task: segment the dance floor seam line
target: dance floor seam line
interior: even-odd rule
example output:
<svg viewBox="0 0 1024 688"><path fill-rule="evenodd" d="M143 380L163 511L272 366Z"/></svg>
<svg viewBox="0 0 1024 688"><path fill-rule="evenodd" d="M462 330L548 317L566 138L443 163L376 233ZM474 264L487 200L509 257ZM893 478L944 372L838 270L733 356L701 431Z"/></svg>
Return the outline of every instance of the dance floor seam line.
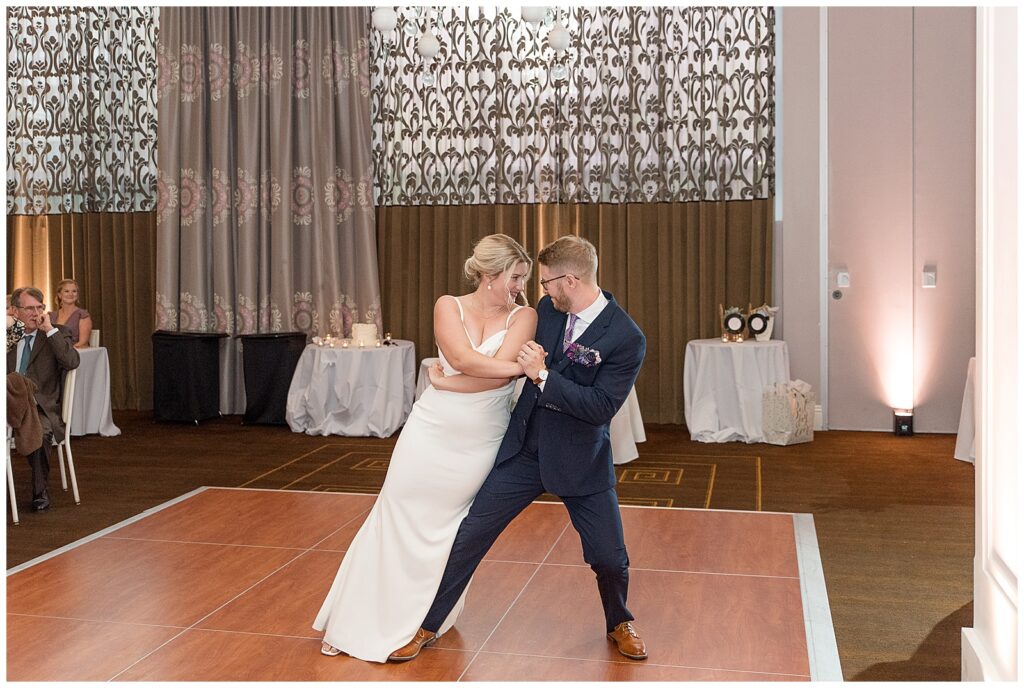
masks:
<svg viewBox="0 0 1024 688"><path fill-rule="evenodd" d="M478 650L476 654L485 654L501 656L527 657L541 659L548 659L568 661L618 665L656 667L676 669L682 668L689 669L772 676L789 676L803 678L809 678L810 674L801 674L781 672L769 672L745 669L734 669L718 667L710 667L682 664L660 663L647 660L631 660L623 656L618 660L608 660L588 658L566 657L554 655L543 655L527 653L513 653L482 650ZM448 648L432 648L430 650L443 650Z"/></svg>
<svg viewBox="0 0 1024 688"><path fill-rule="evenodd" d="M258 545L223 542L215 542L165 539L161 538L131 537L112 535L105 535L103 539L148 542L156 542L178 544L198 545L221 546L261 549L287 550L299 552L304 552L309 551L309 548L299 547L291 547L267 545Z"/></svg>
<svg viewBox="0 0 1024 688"><path fill-rule="evenodd" d="M176 625L160 624L154 624L130 621L126 621L78 617L72 617L43 614L33 614L21 612L13 612L7 611L7 615L32 618L49 619L64 621L72 621L88 623L97 623L136 626L154 628L162 628L186 630L189 627Z"/></svg>
<svg viewBox="0 0 1024 688"><path fill-rule="evenodd" d="M668 569L646 568L629 565L629 572L636 572L640 571L658 573L677 573L697 575L723 576L791 580L799 580L799 576L788 576L764 574L758 574L731 572L708 571L692 570ZM542 562L542 565L547 566L578 568L590 568L589 564L570 564L551 562ZM534 562L499 562L502 563L536 563Z"/></svg>
<svg viewBox="0 0 1024 688"><path fill-rule="evenodd" d="M205 627L201 628L190 627L182 630L188 631L248 635L264 637L285 638L299 640L309 641L318 643L323 642L321 638L313 636L304 636L282 633L272 633L231 629Z"/></svg>

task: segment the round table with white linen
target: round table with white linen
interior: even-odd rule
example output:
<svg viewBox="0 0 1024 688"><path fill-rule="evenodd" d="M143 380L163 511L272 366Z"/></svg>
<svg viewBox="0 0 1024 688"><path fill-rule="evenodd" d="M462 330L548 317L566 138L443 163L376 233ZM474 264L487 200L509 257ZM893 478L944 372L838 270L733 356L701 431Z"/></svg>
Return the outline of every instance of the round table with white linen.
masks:
<svg viewBox="0 0 1024 688"><path fill-rule="evenodd" d="M415 384L415 351L413 341L393 340L395 345L367 348L308 345L302 353L289 387L286 410L286 420L292 431L315 435L333 435L389 437L404 424L412 408Z"/></svg>
<svg viewBox="0 0 1024 688"><path fill-rule="evenodd" d="M624 404L612 419L609 430L612 449L613 463L617 465L627 463L640 456L636 444L646 441L646 437L635 387L630 392ZM422 359L420 366L414 398L418 399L430 384L428 373L429 368L440 360L436 357ZM525 377L521 377L517 382L514 395L517 400L525 384Z"/></svg>
<svg viewBox="0 0 1024 688"><path fill-rule="evenodd" d="M89 347L78 349L80 361L76 377L70 434L75 437L90 434L99 434L103 436L116 436L122 433L112 420L110 389L110 369L108 353L106 347Z"/></svg>
<svg viewBox="0 0 1024 688"><path fill-rule="evenodd" d="M718 339L691 340L687 343L684 361L684 417L692 440L709 443L716 442L743 441L748 443L763 442L762 405L762 394L765 388L776 383L790 381L788 346L782 340L731 342L724 342Z"/></svg>

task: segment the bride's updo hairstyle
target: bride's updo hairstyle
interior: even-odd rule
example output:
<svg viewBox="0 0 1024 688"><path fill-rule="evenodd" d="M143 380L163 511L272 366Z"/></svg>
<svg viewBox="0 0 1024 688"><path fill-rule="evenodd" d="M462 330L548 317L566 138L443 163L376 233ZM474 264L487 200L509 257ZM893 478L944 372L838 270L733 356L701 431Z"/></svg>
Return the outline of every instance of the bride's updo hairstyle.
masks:
<svg viewBox="0 0 1024 688"><path fill-rule="evenodd" d="M502 234L493 234L484 237L475 244L473 254L464 262L464 271L467 278L474 288L477 288L484 277L495 277L514 267L517 263L522 262L526 265L524 279L528 278L531 271L533 262L523 247L510 236ZM520 295L525 302L525 296L520 291Z"/></svg>

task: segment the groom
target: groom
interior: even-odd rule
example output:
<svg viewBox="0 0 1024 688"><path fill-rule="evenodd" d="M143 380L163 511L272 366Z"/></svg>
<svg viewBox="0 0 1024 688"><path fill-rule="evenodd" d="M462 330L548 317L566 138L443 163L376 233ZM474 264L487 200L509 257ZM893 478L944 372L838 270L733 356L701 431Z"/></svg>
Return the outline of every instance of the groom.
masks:
<svg viewBox="0 0 1024 688"><path fill-rule="evenodd" d="M515 408L493 467L461 524L434 602L413 640L390 655L389 661L409 661L417 656L421 648L430 643L464 591L477 566L506 526L545 490L561 497L582 540L584 557L595 573L605 616L607 635L625 657L638 660L647 658L646 647L637 634L627 607L628 561L616 493L608 426L633 386L645 355L646 341L642 332L608 292L603 292L597 284L597 253L590 241L566 235L543 249L538 256L540 283L547 294L538 304L537 340L525 343L518 359L529 379Z"/></svg>

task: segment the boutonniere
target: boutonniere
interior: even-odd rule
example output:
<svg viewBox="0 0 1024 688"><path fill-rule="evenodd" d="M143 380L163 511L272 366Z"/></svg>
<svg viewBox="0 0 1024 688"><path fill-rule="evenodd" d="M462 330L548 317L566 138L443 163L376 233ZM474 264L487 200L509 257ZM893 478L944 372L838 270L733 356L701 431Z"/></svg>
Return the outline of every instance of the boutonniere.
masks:
<svg viewBox="0 0 1024 688"><path fill-rule="evenodd" d="M599 350L583 346L574 342L569 345L565 352L566 357L573 362L588 367L592 367L602 363L601 355Z"/></svg>

